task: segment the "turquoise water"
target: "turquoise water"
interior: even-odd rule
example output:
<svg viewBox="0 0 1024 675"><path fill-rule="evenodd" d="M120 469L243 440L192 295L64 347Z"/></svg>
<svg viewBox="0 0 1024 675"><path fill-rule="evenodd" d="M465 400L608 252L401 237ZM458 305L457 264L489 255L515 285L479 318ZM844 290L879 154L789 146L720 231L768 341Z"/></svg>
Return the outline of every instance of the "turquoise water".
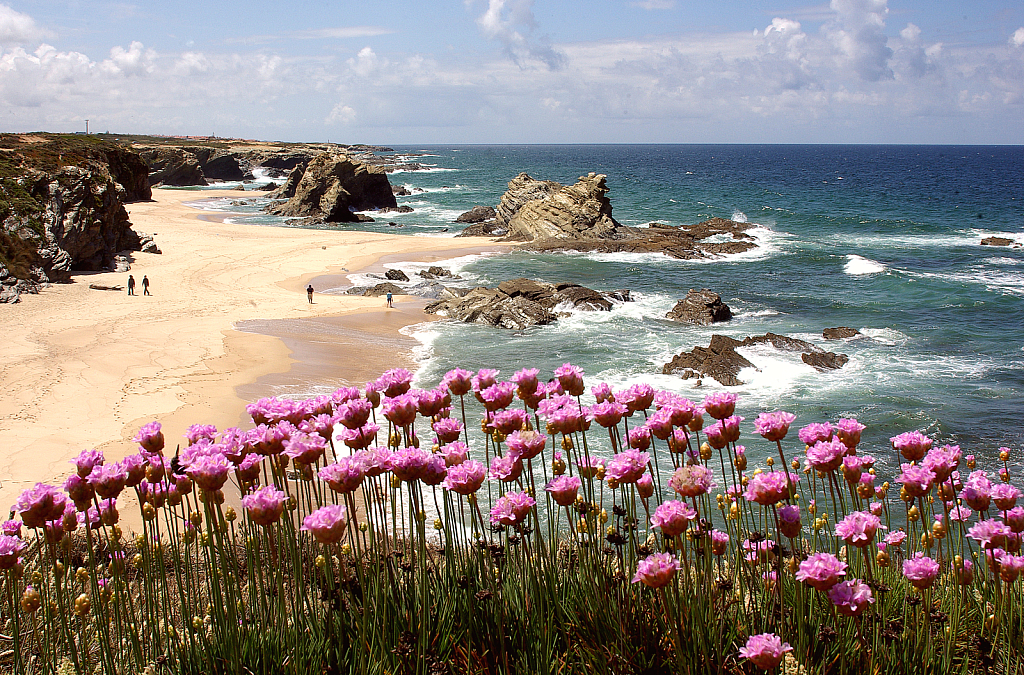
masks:
<svg viewBox="0 0 1024 675"><path fill-rule="evenodd" d="M569 184L590 170L607 174L614 217L625 225L693 223L714 216L754 222L759 249L733 258L705 262L679 261L655 255L512 254L458 259L449 264L472 285L493 285L512 276L575 282L601 290L629 288L636 299L607 313L576 313L554 325L517 332L444 322L423 325L414 332L424 345L417 385L432 387L449 368L494 367L506 376L531 365L549 373L567 360L584 368L591 384L604 380L618 388L641 380L697 399L723 387L706 378L702 388L659 371L674 354L708 343L713 332L740 338L769 331L799 337L851 357L842 370L819 374L794 355L764 347L743 351L758 369L741 373L739 413L751 424L758 412L782 408L797 414L797 425L852 416L868 425L863 444L885 459L889 437L914 428L987 457L1003 444L1020 451L1024 437L1024 248L979 246L982 237L998 235L1024 245L1024 147L833 146L469 146L397 148L398 154L426 153L415 161L436 166L434 171L390 174L391 182L420 192L398 199L415 212L380 216L382 221L352 228L450 237L458 228L453 219L476 204L496 205L509 180L520 172ZM681 325L662 318L689 287L718 291L736 318L708 329ZM865 337L841 342L823 340L821 330L842 325L858 328ZM411 273L422 267L397 265Z"/></svg>

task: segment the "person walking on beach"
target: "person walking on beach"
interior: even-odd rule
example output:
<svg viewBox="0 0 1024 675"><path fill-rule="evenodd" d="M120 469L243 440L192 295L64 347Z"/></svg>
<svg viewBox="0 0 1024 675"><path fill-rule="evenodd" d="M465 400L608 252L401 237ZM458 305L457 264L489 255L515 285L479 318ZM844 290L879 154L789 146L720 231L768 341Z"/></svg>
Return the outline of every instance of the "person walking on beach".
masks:
<svg viewBox="0 0 1024 675"><path fill-rule="evenodd" d="M128 291L128 295L135 295L135 286L136 284L133 275L129 275L127 285Z"/></svg>
<svg viewBox="0 0 1024 675"><path fill-rule="evenodd" d="M306 291L307 289L308 302L313 305L313 295L314 289L311 284L307 287Z"/></svg>
<svg viewBox="0 0 1024 675"><path fill-rule="evenodd" d="M151 295L149 291L149 287L150 283L147 276L144 275L142 282L143 292L144 290L144 296L148 296Z"/></svg>
<svg viewBox="0 0 1024 675"><path fill-rule="evenodd" d="M386 298L387 306L389 307L393 307L393 296L391 292L390 291L386 294Z"/></svg>

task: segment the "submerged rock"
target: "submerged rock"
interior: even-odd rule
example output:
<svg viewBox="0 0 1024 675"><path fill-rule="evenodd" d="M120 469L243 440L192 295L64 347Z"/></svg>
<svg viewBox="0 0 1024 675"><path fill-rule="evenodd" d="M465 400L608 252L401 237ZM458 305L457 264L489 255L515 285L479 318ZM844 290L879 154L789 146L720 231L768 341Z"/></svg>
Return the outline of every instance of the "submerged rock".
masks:
<svg viewBox="0 0 1024 675"><path fill-rule="evenodd" d="M686 297L678 302L669 313L665 316L674 321L704 326L719 322L729 321L732 317L730 308L722 302L721 297L708 289L695 290L691 288Z"/></svg>
<svg viewBox="0 0 1024 675"><path fill-rule="evenodd" d="M738 386L745 383L738 378L741 369L754 367L753 363L737 352L736 348L764 344L769 344L780 351L800 352L802 361L821 371L841 368L849 360L847 355L828 352L807 341L767 332L765 335L749 337L741 340L717 334L713 335L708 348L696 347L690 351L679 354L663 367L662 374L678 374L685 379L709 376L726 386Z"/></svg>
<svg viewBox="0 0 1024 675"><path fill-rule="evenodd" d="M848 327L838 327L834 328L827 328L823 330L822 334L825 339L832 340L846 339L862 335L859 330Z"/></svg>
<svg viewBox="0 0 1024 675"><path fill-rule="evenodd" d="M476 323L512 329L520 329L535 325L544 325L554 322L558 317L557 310L561 307L592 311L607 311L614 307L609 295L571 283L552 284L521 278L503 282L496 288L481 287L470 290L462 297L443 300L429 304L424 308L425 312L444 316L468 323ZM623 291L617 291L618 297L623 297Z"/></svg>
<svg viewBox="0 0 1024 675"><path fill-rule="evenodd" d="M987 246L999 246L1004 247L1009 246L1014 243L1012 239L1002 237L992 236L981 239L980 245Z"/></svg>

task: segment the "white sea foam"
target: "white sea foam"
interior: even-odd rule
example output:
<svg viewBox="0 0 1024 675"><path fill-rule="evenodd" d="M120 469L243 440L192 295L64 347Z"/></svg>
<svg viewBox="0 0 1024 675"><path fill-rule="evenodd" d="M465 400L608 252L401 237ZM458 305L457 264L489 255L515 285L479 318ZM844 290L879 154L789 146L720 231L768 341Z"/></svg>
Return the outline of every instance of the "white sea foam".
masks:
<svg viewBox="0 0 1024 675"><path fill-rule="evenodd" d="M886 266L876 261L854 254L850 254L846 256L848 260L844 266L844 273L851 275L865 275L881 273L886 271Z"/></svg>
<svg viewBox="0 0 1024 675"><path fill-rule="evenodd" d="M733 319L754 318L776 316L783 314L777 310L768 308L766 309L747 311L743 311L733 314Z"/></svg>
<svg viewBox="0 0 1024 675"><path fill-rule="evenodd" d="M748 219L747 215L741 211L737 210L732 214L731 220L742 223L747 223Z"/></svg>
<svg viewBox="0 0 1024 675"><path fill-rule="evenodd" d="M1024 297L1024 272L987 269L982 267L973 267L962 272L944 273L912 273L912 276L936 279L949 282L970 285L983 285L987 291L1007 295Z"/></svg>

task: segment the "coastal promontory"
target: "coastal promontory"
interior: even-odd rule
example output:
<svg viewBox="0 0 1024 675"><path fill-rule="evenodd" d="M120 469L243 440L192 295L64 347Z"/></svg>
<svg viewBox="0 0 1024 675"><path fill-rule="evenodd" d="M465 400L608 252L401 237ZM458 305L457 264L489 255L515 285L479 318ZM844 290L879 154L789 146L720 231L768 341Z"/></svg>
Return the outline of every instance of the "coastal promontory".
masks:
<svg viewBox="0 0 1024 675"><path fill-rule="evenodd" d="M304 167L300 165L293 169L286 183L277 191L270 193L270 198L286 198L287 201L270 206L267 210L274 215L289 217L311 217L321 219L325 222L357 222L359 219L354 212L397 207L397 203L384 169L359 162L343 154L322 153Z"/></svg>

